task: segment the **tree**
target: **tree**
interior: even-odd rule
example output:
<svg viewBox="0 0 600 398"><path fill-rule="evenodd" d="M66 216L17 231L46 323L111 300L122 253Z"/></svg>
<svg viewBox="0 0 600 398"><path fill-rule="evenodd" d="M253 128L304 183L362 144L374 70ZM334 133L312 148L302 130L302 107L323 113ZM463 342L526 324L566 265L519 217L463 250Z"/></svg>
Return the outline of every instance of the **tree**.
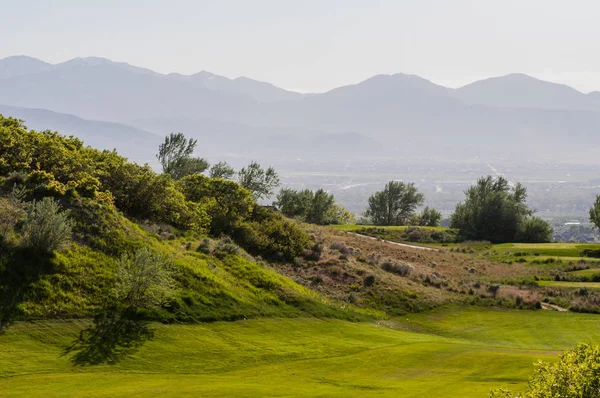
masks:
<svg viewBox="0 0 600 398"><path fill-rule="evenodd" d="M420 226L439 227L441 218L441 213L433 208L425 207L420 215L415 216L413 221L411 224Z"/></svg>
<svg viewBox="0 0 600 398"><path fill-rule="evenodd" d="M593 223L596 228L600 229L600 195L597 195L596 199L592 207L589 212L590 218L590 222Z"/></svg>
<svg viewBox="0 0 600 398"><path fill-rule="evenodd" d="M172 176L172 178L177 180L187 175L202 173L209 167L209 163L205 159L192 157L195 148L197 144L197 140L185 138L184 134L180 133L172 133L166 137L164 141L159 147L159 151L157 158L161 164L163 172Z"/></svg>
<svg viewBox="0 0 600 398"><path fill-rule="evenodd" d="M326 217L331 208L334 206L335 202L334 198L332 194L326 194L328 193L321 188L314 193L311 204L310 208L306 217L306 222L321 225L328 224Z"/></svg>
<svg viewBox="0 0 600 398"><path fill-rule="evenodd" d="M497 177L487 176L479 179L476 184L465 191L465 201L457 205L454 213L451 217L451 227L459 229L462 238L472 240L487 240L495 243L514 242L519 238L519 233L524 225L533 226L523 222L534 214L526 205L527 191L520 183L512 187L504 177ZM543 219L535 222L539 228Z"/></svg>
<svg viewBox="0 0 600 398"><path fill-rule="evenodd" d="M133 256L123 255L120 260L118 266L115 290L115 296L118 302L125 308L147 309L161 306L170 298L175 284L170 275L169 268L169 263L166 258L158 254L152 252L146 248L142 248L136 252Z"/></svg>
<svg viewBox="0 0 600 398"><path fill-rule="evenodd" d="M547 243L552 241L553 229L548 222L538 217L532 217L524 220L522 223L517 234L516 241L524 243Z"/></svg>
<svg viewBox="0 0 600 398"><path fill-rule="evenodd" d="M567 398L597 398L600 394L600 346L585 344L579 344L575 349L567 351L560 355L558 362L554 363L539 361L536 365L534 373L528 382L526 391L522 394L516 396L506 389L500 389L490 393L490 398L552 398L556 397Z"/></svg>
<svg viewBox="0 0 600 398"><path fill-rule="evenodd" d="M23 228L23 233L24 237L23 242L24 246L29 247L40 252L48 253L59 249L71 239L72 231L71 223L67 212L61 210L60 205L56 202L54 198L46 197L40 201L34 202L28 206L26 219Z"/></svg>
<svg viewBox="0 0 600 398"><path fill-rule="evenodd" d="M330 207L325 216L326 224L340 224L344 225L356 223L356 216L348 210L340 205L335 204Z"/></svg>
<svg viewBox="0 0 600 398"><path fill-rule="evenodd" d="M235 176L235 171L228 163L224 161L220 161L211 167L208 175L212 178L219 178L227 180L231 179Z"/></svg>
<svg viewBox="0 0 600 398"><path fill-rule="evenodd" d="M280 184L279 176L273 167L269 167L265 171L258 163L253 161L246 168L242 168L238 173L238 182L251 193L254 199L258 200L266 198L273 194L275 188L277 188Z"/></svg>
<svg viewBox="0 0 600 398"><path fill-rule="evenodd" d="M383 191L376 192L368 200L368 208L364 215L370 218L373 223L377 225L406 225L414 214L417 207L423 204L424 198L423 194L419 193L413 183L406 184L399 181L389 181L386 185Z"/></svg>
<svg viewBox="0 0 600 398"><path fill-rule="evenodd" d="M288 188L282 188L279 193L274 204L285 216L293 218L296 217L305 220L312 205L314 194L311 190L305 190L299 191Z"/></svg>

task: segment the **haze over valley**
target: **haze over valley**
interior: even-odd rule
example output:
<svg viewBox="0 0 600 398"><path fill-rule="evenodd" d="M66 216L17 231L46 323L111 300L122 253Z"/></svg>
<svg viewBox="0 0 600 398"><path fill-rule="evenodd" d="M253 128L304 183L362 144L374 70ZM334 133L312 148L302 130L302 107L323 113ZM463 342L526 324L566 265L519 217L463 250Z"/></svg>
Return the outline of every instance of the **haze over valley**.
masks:
<svg viewBox="0 0 600 398"><path fill-rule="evenodd" d="M462 196L462 191L482 174L504 174L510 181L523 181L530 188L530 204L546 217L559 220L572 218L586 220L588 203L595 195L599 166L595 163L600 153L600 92L583 93L565 85L548 82L518 73L482 80L454 89L435 84L419 76L403 74L377 75L367 80L321 93L303 94L245 77L231 79L204 71L190 75L157 73L151 70L96 57L78 58L54 65L29 56L12 56L0 60L0 114L21 118L32 129L53 129L79 137L94 147L117 150L136 162L156 165L155 150L162 137L170 132L180 132L199 140L198 155L216 161L224 159L239 167L252 160L273 164L281 171L283 184L296 188L326 187L353 212L362 214L365 199L389 179L413 181L427 193L429 203L448 215Z"/></svg>

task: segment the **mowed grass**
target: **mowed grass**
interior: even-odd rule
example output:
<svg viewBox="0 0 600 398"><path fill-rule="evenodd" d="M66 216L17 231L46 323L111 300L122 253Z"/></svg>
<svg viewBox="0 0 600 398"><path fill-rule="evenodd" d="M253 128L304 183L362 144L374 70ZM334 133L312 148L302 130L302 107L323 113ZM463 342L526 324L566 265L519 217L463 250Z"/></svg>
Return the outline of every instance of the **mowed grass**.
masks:
<svg viewBox="0 0 600 398"><path fill-rule="evenodd" d="M508 385L514 390L521 389L532 371L532 364L538 359L553 359L558 352L572 347L581 341L597 341L600 337L600 317L582 314L499 310L475 308L450 308L376 323L359 323L311 318L281 319L257 319L227 323L223 322L195 325L156 325L155 337L136 352L115 365L77 367L72 364L64 349L88 322L84 321L52 321L14 324L0 339L0 395L12 397L137 396L305 396L476 397L487 396L490 389Z"/></svg>
<svg viewBox="0 0 600 398"><path fill-rule="evenodd" d="M600 282L580 282L558 281L539 281L538 284L540 286L549 287L572 288L583 288L600 289Z"/></svg>

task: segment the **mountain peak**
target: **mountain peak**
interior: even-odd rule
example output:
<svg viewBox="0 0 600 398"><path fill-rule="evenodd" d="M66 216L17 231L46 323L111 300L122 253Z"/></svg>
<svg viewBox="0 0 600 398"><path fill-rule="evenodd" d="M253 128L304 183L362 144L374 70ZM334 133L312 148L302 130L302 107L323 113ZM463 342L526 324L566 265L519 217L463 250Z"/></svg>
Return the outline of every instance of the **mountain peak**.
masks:
<svg viewBox="0 0 600 398"><path fill-rule="evenodd" d="M14 77L41 72L52 67L52 65L36 58L24 55L17 55L0 59L0 79Z"/></svg>

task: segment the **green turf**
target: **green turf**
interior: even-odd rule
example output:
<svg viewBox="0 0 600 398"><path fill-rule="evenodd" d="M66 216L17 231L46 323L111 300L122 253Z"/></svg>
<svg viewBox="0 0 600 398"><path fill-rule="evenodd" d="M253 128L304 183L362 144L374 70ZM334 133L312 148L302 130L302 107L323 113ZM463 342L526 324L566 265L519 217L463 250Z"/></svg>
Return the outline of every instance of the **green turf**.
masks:
<svg viewBox="0 0 600 398"><path fill-rule="evenodd" d="M537 283L541 286L550 287L573 288L581 288L583 287L596 289L600 289L600 282L580 282L558 281L540 281Z"/></svg>
<svg viewBox="0 0 600 398"><path fill-rule="evenodd" d="M74 367L62 350L84 325L85 321L50 321L14 324L0 339L0 395L12 397L135 396L295 396L485 397L492 388L509 385L513 390L522 389L536 359L553 359L557 352L572 347L581 341L596 341L600 336L600 318L592 315L538 311L534 312L468 308L464 309L451 308L425 314L416 314L375 324L311 318L279 319L262 319L194 325L156 325L155 338L116 365Z"/></svg>
<svg viewBox="0 0 600 398"><path fill-rule="evenodd" d="M590 278L596 275L600 275L600 268L588 268L590 269L586 269L575 271L570 272L569 275L585 278Z"/></svg>

